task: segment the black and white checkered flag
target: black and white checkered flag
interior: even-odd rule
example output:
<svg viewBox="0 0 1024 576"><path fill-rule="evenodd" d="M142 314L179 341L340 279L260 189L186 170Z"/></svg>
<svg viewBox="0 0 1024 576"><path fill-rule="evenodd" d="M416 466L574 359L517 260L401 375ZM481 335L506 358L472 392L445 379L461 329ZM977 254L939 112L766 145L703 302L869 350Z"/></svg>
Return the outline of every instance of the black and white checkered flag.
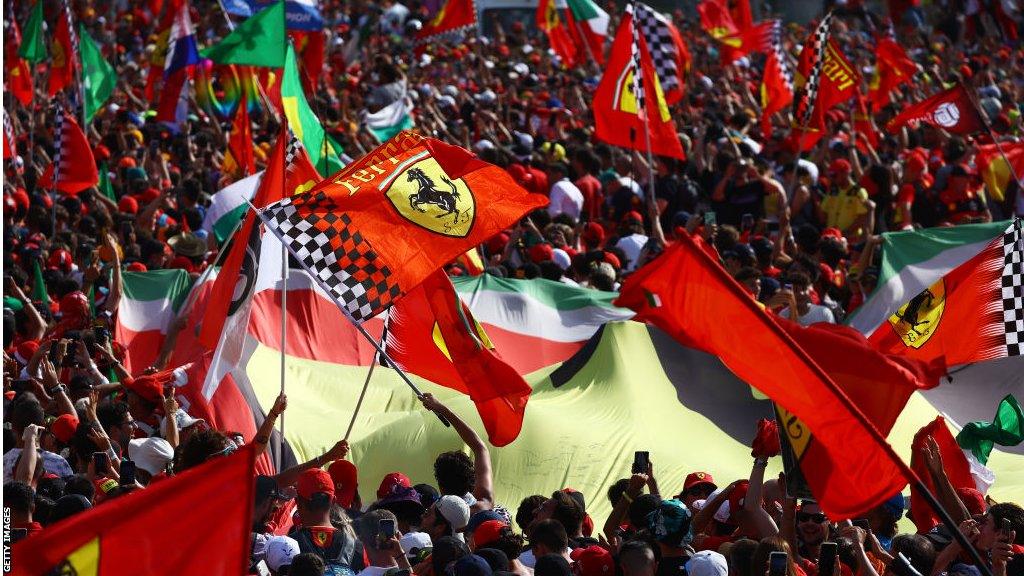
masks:
<svg viewBox="0 0 1024 576"><path fill-rule="evenodd" d="M768 53L777 61L781 75L788 89L792 92L794 88L794 84L793 75L788 58L783 48L782 41L782 25L780 20L774 20L771 29L768 40L769 42Z"/></svg>
<svg viewBox="0 0 1024 576"><path fill-rule="evenodd" d="M288 127L288 141L286 145L285 158L285 167L290 166L294 161L303 146L301 141Z"/></svg>
<svg viewBox="0 0 1024 576"><path fill-rule="evenodd" d="M54 149L52 186L55 190L59 182L62 170L62 153L64 136L65 116L63 107L58 104L54 106L55 119L54 122Z"/></svg>
<svg viewBox="0 0 1024 576"><path fill-rule="evenodd" d="M79 66L80 59L78 54L79 46L79 42L77 32L74 25L74 20L72 10L68 0L62 0L62 6L64 15L68 29L72 52L70 56L71 58L71 65L75 67Z"/></svg>
<svg viewBox="0 0 1024 576"><path fill-rule="evenodd" d="M11 152L11 161L13 162L15 157L17 156L17 146L12 123L6 109L3 110L3 122L4 136L6 139Z"/></svg>
<svg viewBox="0 0 1024 576"><path fill-rule="evenodd" d="M803 96L800 100L797 116L802 126L808 126L813 115L818 93L821 72L824 64L826 50L830 34L833 15L830 11L818 25L812 36L811 46L806 48L812 50L813 59L810 74L804 87Z"/></svg>
<svg viewBox="0 0 1024 576"><path fill-rule="evenodd" d="M633 37L631 45L631 59L633 70L633 78L632 89L636 101L638 117L646 118L646 101L643 80L643 69L641 63L640 28L634 19L632 29ZM636 12L635 7L640 4L634 4L631 8Z"/></svg>
<svg viewBox="0 0 1024 576"><path fill-rule="evenodd" d="M642 36L647 47L654 69L663 92L667 93L681 87L680 71L676 61L680 58L677 46L673 41L672 24L666 17L645 4L637 2L626 8L633 15L634 37L634 50L636 50L636 40L637 34Z"/></svg>
<svg viewBox="0 0 1024 576"><path fill-rule="evenodd" d="M1016 356L1024 354L1024 235L1022 235L1022 221L1019 217L1011 225L1003 235L1003 245L1004 263L1001 279L1001 294L1007 351L1007 356Z"/></svg>

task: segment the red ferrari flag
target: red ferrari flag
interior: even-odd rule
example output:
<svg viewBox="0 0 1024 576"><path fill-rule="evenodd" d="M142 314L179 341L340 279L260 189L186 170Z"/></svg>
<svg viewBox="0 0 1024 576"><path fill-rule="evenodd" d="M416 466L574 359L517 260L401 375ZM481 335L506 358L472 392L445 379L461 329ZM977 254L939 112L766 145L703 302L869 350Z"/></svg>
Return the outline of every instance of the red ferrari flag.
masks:
<svg viewBox="0 0 1024 576"><path fill-rule="evenodd" d="M13 125L6 109L3 109L3 159L7 159L12 158L17 155L17 143L14 131Z"/></svg>
<svg viewBox="0 0 1024 576"><path fill-rule="evenodd" d="M476 11L473 0L447 0L444 4L422 28L417 34L417 43L422 44L435 40L445 34L466 29L476 25Z"/></svg>
<svg viewBox="0 0 1024 576"><path fill-rule="evenodd" d="M62 9L57 21L52 43L49 75L48 94L52 96L74 83L75 71L79 61L77 49L78 44L77 37L72 21L71 8L65 0L62 4Z"/></svg>
<svg viewBox="0 0 1024 576"><path fill-rule="evenodd" d="M547 197L529 193L513 181L505 170L485 162L464 149L404 131L306 193L288 198L263 210L264 221L280 235L302 266L309 271L358 323L380 313L446 263L518 221L525 214L548 203Z"/></svg>
<svg viewBox="0 0 1024 576"><path fill-rule="evenodd" d="M807 102L802 105L808 106L809 122L802 118L806 126L824 128L824 114L834 107L847 101L854 97L861 82L861 76L847 59L834 39L830 38L824 45L820 67L820 73L815 84L814 79L816 67L811 43L801 52L798 68L797 85L803 84Z"/></svg>
<svg viewBox="0 0 1024 576"><path fill-rule="evenodd" d="M963 85L959 84L954 87L936 94L922 101L907 107L887 124L887 129L891 131L896 130L909 123L915 121L925 122L953 134L968 135L984 129L984 122L966 89Z"/></svg>
<svg viewBox="0 0 1024 576"><path fill-rule="evenodd" d="M76 195L81 191L98 184L99 175L90 144L86 136L72 116L59 109L55 120L54 137L55 152L53 160L39 179L38 186L45 189L53 188L68 195Z"/></svg>
<svg viewBox="0 0 1024 576"><path fill-rule="evenodd" d="M888 354L898 354L927 361L942 359L949 366L1020 355L1024 342L1024 245L1021 220L1012 221L1004 233L992 240L984 250L952 271L902 306L868 338L875 347Z"/></svg>
<svg viewBox="0 0 1024 576"><path fill-rule="evenodd" d="M535 17L537 27L545 32L548 38L549 44L562 61L563 68L571 68L577 63L577 48L568 30L565 22L559 14L554 0L539 0Z"/></svg>
<svg viewBox="0 0 1024 576"><path fill-rule="evenodd" d="M794 96L793 77L788 58L781 43L782 28L780 20L772 20L770 28L761 40L762 44L760 48L766 55L766 60L760 92L762 111L762 128L767 138L771 131L771 116L783 110L791 104Z"/></svg>
<svg viewBox="0 0 1024 576"><path fill-rule="evenodd" d="M20 102L26 106L31 103L33 96L33 83L30 63L19 55L19 50L22 40L20 29L16 21L12 18L8 33L5 49L5 71L7 75L5 85L6 89Z"/></svg>
<svg viewBox="0 0 1024 576"><path fill-rule="evenodd" d="M662 85L653 65L643 37L634 27L634 21L628 12L617 31L607 66L594 96L595 137L611 144L647 152L649 139L651 153L683 159L685 155L678 138Z"/></svg>
<svg viewBox="0 0 1024 576"><path fill-rule="evenodd" d="M228 457L214 458L199 466L76 515L14 545L11 560L12 575L25 576L54 573L63 574L101 574L105 576L205 574L246 574L249 567L249 544L254 496L255 449L248 445Z"/></svg>
<svg viewBox="0 0 1024 576"><path fill-rule="evenodd" d="M649 321L685 345L716 355L733 373L774 400L777 404L804 422L816 440L804 447L802 460L812 459L817 465L802 467L806 480L826 513L833 520L855 518L901 490L912 476L859 409L795 341L757 304L732 277L685 234L674 247L627 279L615 304L636 310L636 320ZM743 334L742 350L736 346L736 334Z"/></svg>
<svg viewBox="0 0 1024 576"><path fill-rule="evenodd" d="M742 55L739 50L742 43L741 34L742 30L734 20L727 4L727 0L705 0L697 5L701 25L707 34L719 42L720 59L723 64L728 64L736 60Z"/></svg>
<svg viewBox="0 0 1024 576"><path fill-rule="evenodd" d="M234 117L230 133L228 147L229 154L233 164L233 169L225 170L229 172L235 171L243 176L255 173L255 156L251 122L249 117L246 91L242 89L242 96Z"/></svg>
<svg viewBox="0 0 1024 576"><path fill-rule="evenodd" d="M979 145L975 162L991 200L998 202L1003 202L1007 192L1012 184L1016 182L1019 188L1024 188L1024 142L1012 143L1006 143Z"/></svg>
<svg viewBox="0 0 1024 576"><path fill-rule="evenodd" d="M890 93L901 85L911 83L918 70L918 65L907 55L905 50L893 38L883 37L878 40L876 48L876 69L869 85L869 98L871 102L873 112L877 113L890 103Z"/></svg>
<svg viewBox="0 0 1024 576"><path fill-rule="evenodd" d="M513 367L503 361L480 324L474 319L468 307L460 299L446 274L439 269L388 311L386 349L390 358L403 370L468 395L474 401L492 446L504 446L514 441L520 432L531 388Z"/></svg>

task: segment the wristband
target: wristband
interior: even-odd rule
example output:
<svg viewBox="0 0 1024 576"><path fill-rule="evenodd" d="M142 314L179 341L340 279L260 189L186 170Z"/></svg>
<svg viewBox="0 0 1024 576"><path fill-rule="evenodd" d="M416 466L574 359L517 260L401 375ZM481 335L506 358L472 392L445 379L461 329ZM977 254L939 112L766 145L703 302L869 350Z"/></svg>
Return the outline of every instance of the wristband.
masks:
<svg viewBox="0 0 1024 576"><path fill-rule="evenodd" d="M759 457L761 458L755 458L754 462L754 466L763 468L767 467L768 461L768 459L764 457Z"/></svg>

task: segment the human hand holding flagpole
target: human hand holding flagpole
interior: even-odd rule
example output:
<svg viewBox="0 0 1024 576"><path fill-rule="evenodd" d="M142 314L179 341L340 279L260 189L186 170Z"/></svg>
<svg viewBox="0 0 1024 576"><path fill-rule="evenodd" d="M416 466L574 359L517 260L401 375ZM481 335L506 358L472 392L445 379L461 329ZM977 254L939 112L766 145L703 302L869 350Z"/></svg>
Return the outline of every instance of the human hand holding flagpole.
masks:
<svg viewBox="0 0 1024 576"><path fill-rule="evenodd" d="M402 369L398 367L385 351L382 345L373 338L360 323L356 322L349 311L336 299L331 296L331 299L348 320L352 323L362 336L372 345L381 358L394 368L401 378L412 390L419 399L423 400L423 393ZM325 293L331 294L331 290L326 286L321 278L313 271L308 269L279 230L264 215L262 211L252 204L251 200L245 199L248 205L268 229L273 232L286 248L306 270L310 276ZM451 427L451 423L442 414L435 412L439 420L447 427Z"/></svg>

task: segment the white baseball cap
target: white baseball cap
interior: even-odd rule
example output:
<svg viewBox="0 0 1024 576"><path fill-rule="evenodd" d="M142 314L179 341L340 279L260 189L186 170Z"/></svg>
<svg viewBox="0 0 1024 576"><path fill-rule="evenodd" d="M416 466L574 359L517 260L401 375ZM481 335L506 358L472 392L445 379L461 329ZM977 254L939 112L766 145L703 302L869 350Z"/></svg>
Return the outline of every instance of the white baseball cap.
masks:
<svg viewBox="0 0 1024 576"><path fill-rule="evenodd" d="M717 552L709 550L704 550L698 552L692 556L685 566L687 574L691 576L726 576L729 572L728 565L725 557L721 554Z"/></svg>
<svg viewBox="0 0 1024 576"><path fill-rule="evenodd" d="M173 459L174 451L170 444L164 439L156 437L129 440L128 451L129 458L136 463L136 466L152 475L156 475L163 471L167 463Z"/></svg>
<svg viewBox="0 0 1024 576"><path fill-rule="evenodd" d="M275 536L267 540L265 560L269 568L276 572L283 566L290 565L294 556L300 554L300 550L298 542L294 539L287 536Z"/></svg>
<svg viewBox="0 0 1024 576"><path fill-rule="evenodd" d="M450 524L456 532L463 530L468 524L470 516L470 511L469 506L463 498L452 495L446 495L438 499L434 505L438 513Z"/></svg>

